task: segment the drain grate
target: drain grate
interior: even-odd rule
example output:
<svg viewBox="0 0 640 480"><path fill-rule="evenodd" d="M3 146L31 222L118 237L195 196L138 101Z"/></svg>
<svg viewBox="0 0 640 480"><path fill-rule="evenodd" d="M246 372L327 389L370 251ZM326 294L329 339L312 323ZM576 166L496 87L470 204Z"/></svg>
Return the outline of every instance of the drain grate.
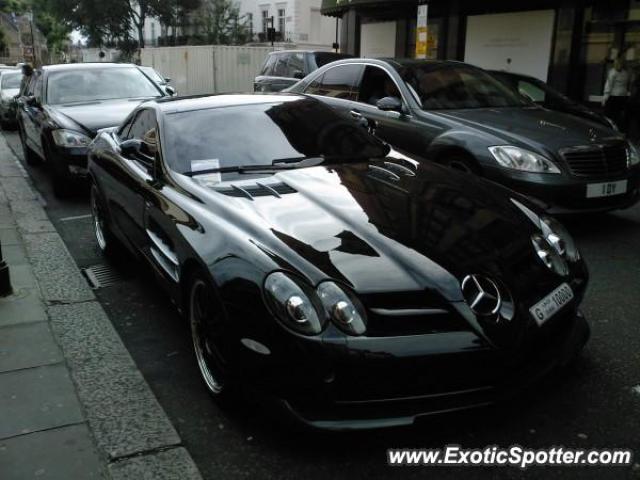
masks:
<svg viewBox="0 0 640 480"><path fill-rule="evenodd" d="M111 266L106 264L99 264L81 270L92 289L97 289L110 286L120 282L126 279L126 277Z"/></svg>

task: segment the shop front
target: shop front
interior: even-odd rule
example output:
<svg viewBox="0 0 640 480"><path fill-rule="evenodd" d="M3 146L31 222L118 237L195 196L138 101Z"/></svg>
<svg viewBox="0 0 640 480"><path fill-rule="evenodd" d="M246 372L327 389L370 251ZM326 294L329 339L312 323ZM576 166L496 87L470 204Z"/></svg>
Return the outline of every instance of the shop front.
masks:
<svg viewBox="0 0 640 480"><path fill-rule="evenodd" d="M596 105L601 104L607 74L616 59L622 59L631 74L631 101L640 94L634 84L640 84L640 0L610 0L606 2L594 0L533 0L517 2L498 0L475 1L469 0L429 0L425 58L462 60L486 68L524 73L545 81L574 99ZM416 18L419 0L323 0L322 14L343 18L342 27L337 40L343 52L370 57L414 57L416 50Z"/></svg>

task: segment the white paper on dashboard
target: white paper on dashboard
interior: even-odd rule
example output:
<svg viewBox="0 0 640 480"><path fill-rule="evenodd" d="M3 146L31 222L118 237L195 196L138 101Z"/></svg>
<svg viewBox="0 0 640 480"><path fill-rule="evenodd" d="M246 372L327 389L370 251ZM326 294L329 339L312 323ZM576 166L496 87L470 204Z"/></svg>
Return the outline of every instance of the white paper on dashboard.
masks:
<svg viewBox="0 0 640 480"><path fill-rule="evenodd" d="M221 172L197 174L204 171L220 168L220 164L219 159L204 159L202 160L191 160L191 171L194 175L194 179L204 186L210 186L221 181Z"/></svg>

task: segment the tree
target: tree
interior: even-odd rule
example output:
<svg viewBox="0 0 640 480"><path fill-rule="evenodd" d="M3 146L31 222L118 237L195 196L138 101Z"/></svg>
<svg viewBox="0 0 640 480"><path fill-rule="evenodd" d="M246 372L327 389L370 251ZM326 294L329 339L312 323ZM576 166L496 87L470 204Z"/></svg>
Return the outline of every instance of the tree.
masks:
<svg viewBox="0 0 640 480"><path fill-rule="evenodd" d="M239 13L239 5L231 0L203 0L202 7L201 25L207 37L208 42L215 44L239 44L247 42L250 38L250 32L247 19Z"/></svg>

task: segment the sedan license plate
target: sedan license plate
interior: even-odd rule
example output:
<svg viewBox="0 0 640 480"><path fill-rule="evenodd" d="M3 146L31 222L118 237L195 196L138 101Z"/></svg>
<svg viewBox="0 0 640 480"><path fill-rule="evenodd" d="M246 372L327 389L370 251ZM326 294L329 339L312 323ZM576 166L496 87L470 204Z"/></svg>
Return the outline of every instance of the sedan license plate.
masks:
<svg viewBox="0 0 640 480"><path fill-rule="evenodd" d="M622 194L626 193L628 180L620 180L622 181L588 184L587 187L586 198L593 198L604 197Z"/></svg>
<svg viewBox="0 0 640 480"><path fill-rule="evenodd" d="M573 291L569 285L565 283L561 284L561 285L540 301L530 308L530 312L539 326L540 326L555 314L565 305L569 303L574 297Z"/></svg>

